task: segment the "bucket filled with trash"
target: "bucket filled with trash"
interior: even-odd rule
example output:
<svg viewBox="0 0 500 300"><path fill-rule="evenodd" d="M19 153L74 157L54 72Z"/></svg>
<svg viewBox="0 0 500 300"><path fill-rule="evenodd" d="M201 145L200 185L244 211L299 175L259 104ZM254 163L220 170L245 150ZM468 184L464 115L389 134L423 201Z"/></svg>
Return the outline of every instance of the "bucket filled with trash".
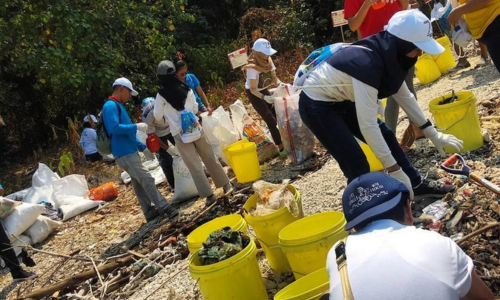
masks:
<svg viewBox="0 0 500 300"><path fill-rule="evenodd" d="M189 270L191 275L198 283L201 292L205 300L235 299L248 300L261 300L268 299L267 294L256 256L257 250L255 243L247 236L238 231L234 231L227 227L211 233L199 251L194 253L189 260Z"/></svg>
<svg viewBox="0 0 500 300"><path fill-rule="evenodd" d="M272 269L277 273L288 272L286 259L279 248L278 237L279 232L287 225L303 217L301 198L299 191L292 185L286 183L282 184L273 184L263 181L256 181L253 186L255 193L247 201L243 207L245 211L243 215L248 224L252 227L265 253L267 259Z"/></svg>

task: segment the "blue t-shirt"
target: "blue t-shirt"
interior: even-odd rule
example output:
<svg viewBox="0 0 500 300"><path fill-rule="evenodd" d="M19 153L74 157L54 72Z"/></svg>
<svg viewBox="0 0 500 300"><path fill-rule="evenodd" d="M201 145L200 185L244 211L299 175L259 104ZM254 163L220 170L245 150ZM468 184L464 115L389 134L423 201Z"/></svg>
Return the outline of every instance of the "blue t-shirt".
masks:
<svg viewBox="0 0 500 300"><path fill-rule="evenodd" d="M205 106L196 91L196 87L200 86L200 82L199 81L194 74L189 73L189 74L186 75L186 83L193 91L196 101L198 104L198 109L204 108Z"/></svg>
<svg viewBox="0 0 500 300"><path fill-rule="evenodd" d="M136 139L137 125L132 123L130 118L123 104L117 102L121 111L119 120L118 106L110 100L104 104L102 111L102 118L107 131L111 136L111 146L113 157L119 157L131 154L137 151L140 144L143 144Z"/></svg>

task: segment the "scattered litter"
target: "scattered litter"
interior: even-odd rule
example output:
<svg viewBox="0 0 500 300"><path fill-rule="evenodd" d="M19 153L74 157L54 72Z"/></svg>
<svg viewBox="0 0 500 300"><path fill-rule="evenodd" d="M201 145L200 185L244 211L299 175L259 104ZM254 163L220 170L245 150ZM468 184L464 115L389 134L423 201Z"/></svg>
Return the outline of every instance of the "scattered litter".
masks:
<svg viewBox="0 0 500 300"><path fill-rule="evenodd" d="M434 221L437 221L443 218L447 213L449 207L447 203L441 200L438 200L429 205L423 209L423 213L427 215L432 216Z"/></svg>

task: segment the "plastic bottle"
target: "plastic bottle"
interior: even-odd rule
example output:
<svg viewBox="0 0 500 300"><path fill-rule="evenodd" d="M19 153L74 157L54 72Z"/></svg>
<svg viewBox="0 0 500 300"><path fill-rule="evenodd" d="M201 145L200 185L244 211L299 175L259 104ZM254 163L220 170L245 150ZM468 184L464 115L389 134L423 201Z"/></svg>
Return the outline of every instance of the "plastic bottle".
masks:
<svg viewBox="0 0 500 300"><path fill-rule="evenodd" d="M111 181L104 184L90 190L89 193L89 199L96 201L101 200L109 200L118 196L118 191L116 186L113 181L112 183Z"/></svg>

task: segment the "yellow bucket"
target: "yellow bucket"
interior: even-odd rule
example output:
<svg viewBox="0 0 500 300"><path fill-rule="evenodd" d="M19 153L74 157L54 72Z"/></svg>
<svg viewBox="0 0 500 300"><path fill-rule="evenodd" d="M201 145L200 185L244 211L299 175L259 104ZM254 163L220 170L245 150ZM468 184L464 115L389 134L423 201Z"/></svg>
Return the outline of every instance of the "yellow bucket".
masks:
<svg viewBox="0 0 500 300"><path fill-rule="evenodd" d="M370 166L370 172L374 172L383 170L384 168L382 164L378 158L375 155L369 145L359 140L358 141L358 142L366 157Z"/></svg>
<svg viewBox="0 0 500 300"><path fill-rule="evenodd" d="M440 77L441 73L438 67L430 54L425 53L419 57L415 67L416 70L415 73L421 84L427 84L434 81Z"/></svg>
<svg viewBox="0 0 500 300"><path fill-rule="evenodd" d="M189 270L193 279L197 280L201 292L205 300L223 300L228 299L251 300L267 300L268 298L266 290L257 260L256 255L257 250L254 242L250 241L249 245L239 253L234 256L215 264L205 266L201 265L198 256L198 252L192 255L189 260Z"/></svg>
<svg viewBox="0 0 500 300"><path fill-rule="evenodd" d="M247 138L244 138L230 145L223 148L223 153L227 159L229 156L228 149L232 146L240 144L248 143L249 142ZM231 163L228 158L230 167L232 168Z"/></svg>
<svg viewBox="0 0 500 300"><path fill-rule="evenodd" d="M301 278L290 284L280 291L274 296L274 300L318 300L324 293L329 291L329 276L325 267L309 274Z"/></svg>
<svg viewBox="0 0 500 300"><path fill-rule="evenodd" d="M225 153L236 176L238 182L242 183L246 183L254 181L261 177L261 172L259 163L259 159L257 153L257 147L255 143L251 142L236 142L228 147Z"/></svg>
<svg viewBox="0 0 500 300"><path fill-rule="evenodd" d="M442 37L435 40L442 45L445 49L446 50L442 53L438 55L434 55L432 56L441 74L445 74L448 73L448 69L456 66L455 58L454 58L452 50L452 45L450 39L446 35Z"/></svg>
<svg viewBox="0 0 500 300"><path fill-rule="evenodd" d="M453 94L447 94L441 97L432 100L429 104L429 110L433 115L436 127L441 132L453 135L460 139L464 142L463 152L475 150L483 146L483 139L482 135L475 103L476 103L476 97L472 91L461 91L454 94L459 98L455 101L447 104L439 104L444 100L451 97ZM457 152L451 148L444 148L448 153Z"/></svg>
<svg viewBox="0 0 500 300"><path fill-rule="evenodd" d="M320 269L326 266L326 259L329 251L334 244L341 239L349 234L344 229L346 221L342 212L324 212L303 218L287 226L280 231L279 236L279 242L281 250L287 259L296 279Z"/></svg>
<svg viewBox="0 0 500 300"><path fill-rule="evenodd" d="M188 248L190 253L193 254L198 251L211 233L217 230L221 229L225 227L229 227L233 230L248 233L248 228L245 220L238 214L232 214L224 216L212 220L200 226L190 233L187 238Z"/></svg>
<svg viewBox="0 0 500 300"><path fill-rule="evenodd" d="M286 260L281 251L278 241L278 234L282 229L291 223L303 217L303 214L300 194L293 185L288 185L288 189L295 195L295 198L298 202L300 210L300 215L296 218L292 215L286 207L283 207L273 213L263 216L252 216L247 212L256 207L256 203L258 199L258 195L256 194L252 195L247 201L244 206L245 211L243 215L248 224L252 227L266 255L266 257L271 267L275 273L281 273L289 271Z"/></svg>

